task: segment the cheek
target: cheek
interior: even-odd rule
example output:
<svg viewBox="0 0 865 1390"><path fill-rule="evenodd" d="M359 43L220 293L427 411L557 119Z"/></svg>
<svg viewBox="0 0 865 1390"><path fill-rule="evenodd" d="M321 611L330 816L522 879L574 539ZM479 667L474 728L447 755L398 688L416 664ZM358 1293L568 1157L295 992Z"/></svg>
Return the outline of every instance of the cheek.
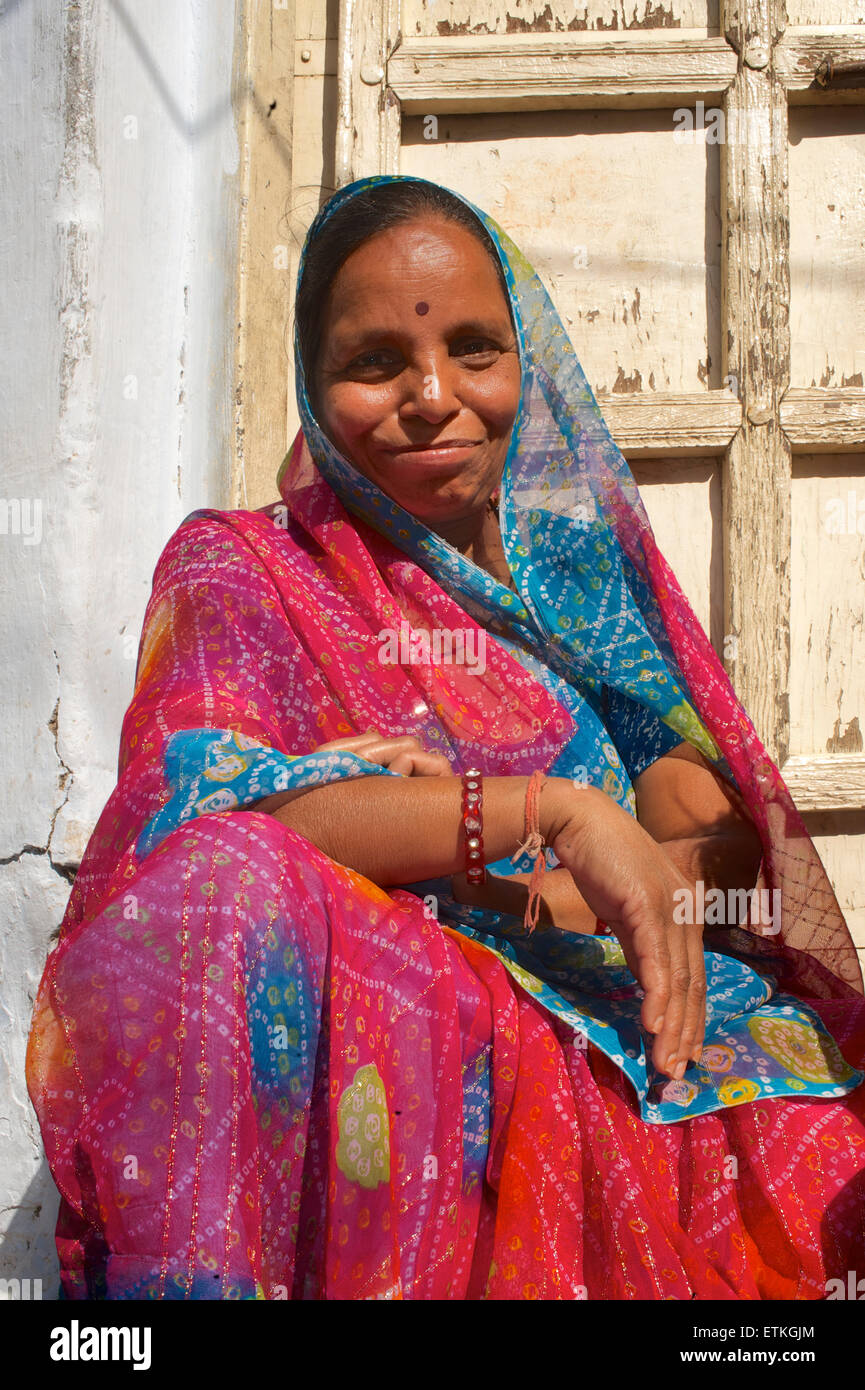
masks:
<svg viewBox="0 0 865 1390"><path fill-rule="evenodd" d="M321 401L321 424L327 434L336 441L347 441L360 439L389 415L393 408L389 392L385 389L373 389L353 383L339 383L323 393Z"/></svg>
<svg viewBox="0 0 865 1390"><path fill-rule="evenodd" d="M320 423L331 439L340 446L362 439L398 411L401 397L390 383L376 387L350 382L340 382L324 391L321 401ZM488 372L471 374L456 387L464 408L474 413L483 420L490 434L496 437L506 434L510 431L519 408L521 391L521 374L518 358L510 357Z"/></svg>
<svg viewBox="0 0 865 1390"><path fill-rule="evenodd" d="M521 375L518 361L509 360L489 372L481 374L472 379L470 387L464 394L464 403L484 420L491 434L499 435L509 432L519 409L521 389Z"/></svg>

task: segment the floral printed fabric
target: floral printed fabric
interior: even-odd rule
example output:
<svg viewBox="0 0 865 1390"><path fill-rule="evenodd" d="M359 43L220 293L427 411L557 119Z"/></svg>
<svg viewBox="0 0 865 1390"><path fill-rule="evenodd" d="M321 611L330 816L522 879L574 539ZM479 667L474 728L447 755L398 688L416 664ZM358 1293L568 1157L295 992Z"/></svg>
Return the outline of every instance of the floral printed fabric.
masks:
<svg viewBox="0 0 865 1390"><path fill-rule="evenodd" d="M574 1030L582 1045L591 1042L622 1070L634 1087L645 1122L670 1123L766 1096L789 1095L839 1096L862 1083L863 1074L847 1065L817 1014L800 1001L776 991L773 979L739 960L706 951L707 991L706 1050L701 1067L692 1064L680 1082L656 1073L639 1017L642 995L616 942L548 929L529 934L504 914L465 907L454 900L445 881L410 886L410 891L434 897L438 918L496 950L509 972L543 1005ZM140 859L191 817L239 809L275 792L368 775L395 775L352 754L334 751L293 758L229 731L189 730L174 735L166 747L166 774L175 794L143 830L135 850ZM633 788L616 747L602 737L597 747L588 744L584 727L588 710L581 708L583 734L562 752L553 770L561 776L579 776L600 786L633 814ZM521 859L489 865L491 873L526 872L532 861ZM558 863L552 851L546 851L550 868ZM550 680L560 696L562 682Z"/></svg>
<svg viewBox="0 0 865 1390"><path fill-rule="evenodd" d="M632 478L611 439L543 287L501 230L480 213L503 260L519 330L525 392L503 483L501 525L520 594L506 591L397 511L328 446L310 412L298 364L303 428L281 471L280 501L260 512L199 510L185 519L160 555L142 634L133 696L122 726L117 784L89 841L35 1005L26 1076L61 1203L57 1234L64 1293L70 1298L821 1299L828 1279L861 1265L865 1166L865 1092L854 1069L865 1059L865 1014L851 938L801 819L655 544ZM314 750L365 729L417 737L459 771L477 763L488 777L579 768L633 811L632 774L671 737L692 739L735 781L761 833L767 887L782 894L781 930L772 938L731 930L712 935L713 1027L702 1074L663 1098L645 1069L632 1025L636 989L612 940L536 932L529 943L514 919L465 916L441 894L435 912L412 884L386 892L252 806L272 792L349 777L390 775L356 757ZM487 642L485 667L381 662L382 635L407 622L415 633L464 632ZM340 189L337 204L366 184Z"/></svg>

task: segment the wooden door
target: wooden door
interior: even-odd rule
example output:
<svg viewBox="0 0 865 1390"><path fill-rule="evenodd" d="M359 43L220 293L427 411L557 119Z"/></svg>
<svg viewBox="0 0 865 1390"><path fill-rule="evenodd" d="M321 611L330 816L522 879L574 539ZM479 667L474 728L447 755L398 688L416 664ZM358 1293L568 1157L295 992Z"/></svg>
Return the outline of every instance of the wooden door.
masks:
<svg viewBox="0 0 865 1390"><path fill-rule="evenodd" d="M640 0L632 7L606 0L339 0L298 0L293 12L294 70L291 183L287 241L292 279L302 233L329 189L368 172L412 172L462 191L497 218L536 265L557 303L611 430L634 471L658 538L809 824L860 947L865 949L865 776L860 705L865 693L865 0L781 0ZM261 479L261 502L273 496L272 473ZM297 426L288 404L288 436Z"/></svg>

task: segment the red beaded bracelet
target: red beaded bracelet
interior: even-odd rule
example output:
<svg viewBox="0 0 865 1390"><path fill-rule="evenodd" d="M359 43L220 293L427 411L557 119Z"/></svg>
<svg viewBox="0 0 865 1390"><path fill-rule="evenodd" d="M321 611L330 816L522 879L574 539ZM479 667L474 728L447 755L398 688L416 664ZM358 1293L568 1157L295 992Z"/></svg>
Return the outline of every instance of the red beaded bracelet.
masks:
<svg viewBox="0 0 865 1390"><path fill-rule="evenodd" d="M469 768L462 776L462 817L466 840L466 880L471 885L483 885L486 880L482 834L483 824L482 812L483 780L481 771L476 768Z"/></svg>

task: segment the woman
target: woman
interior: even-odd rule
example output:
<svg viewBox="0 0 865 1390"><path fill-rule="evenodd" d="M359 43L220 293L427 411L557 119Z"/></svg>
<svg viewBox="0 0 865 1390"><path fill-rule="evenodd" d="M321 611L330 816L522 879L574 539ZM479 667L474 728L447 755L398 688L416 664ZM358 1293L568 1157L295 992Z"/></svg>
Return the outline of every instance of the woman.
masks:
<svg viewBox="0 0 865 1390"><path fill-rule="evenodd" d="M501 229L467 200L419 179L379 177L343 187L314 219L299 270L295 341L301 431L279 474L281 501L257 513L202 510L189 515L162 552L142 636L134 696L123 725L118 784L93 834L38 996L27 1077L62 1202L57 1233L65 1294L73 1298L815 1299L862 1259L865 1147L862 1078L865 1020L854 948L824 872L789 797L655 544L635 487L540 281Z"/></svg>

